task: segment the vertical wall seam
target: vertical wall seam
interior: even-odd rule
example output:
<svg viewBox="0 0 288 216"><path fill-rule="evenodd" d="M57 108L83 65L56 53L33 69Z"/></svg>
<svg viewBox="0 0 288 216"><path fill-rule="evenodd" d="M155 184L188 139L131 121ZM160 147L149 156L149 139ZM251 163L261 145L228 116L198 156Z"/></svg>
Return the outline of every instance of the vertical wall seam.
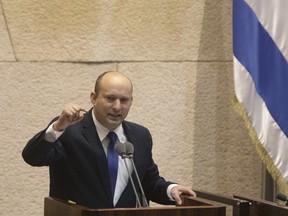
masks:
<svg viewBox="0 0 288 216"><path fill-rule="evenodd" d="M9 39L11 47L12 47L12 51L14 56L15 61L18 61L14 47L14 46L10 32L8 25L8 23L6 17L6 16L3 5L2 0L0 0L0 3L3 14L3 16L5 24Z"/></svg>

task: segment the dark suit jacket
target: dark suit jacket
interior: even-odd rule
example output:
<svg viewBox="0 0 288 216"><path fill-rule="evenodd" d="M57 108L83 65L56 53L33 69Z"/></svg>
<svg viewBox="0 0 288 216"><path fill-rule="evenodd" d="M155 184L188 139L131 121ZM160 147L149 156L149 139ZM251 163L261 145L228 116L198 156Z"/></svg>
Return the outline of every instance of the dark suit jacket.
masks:
<svg viewBox="0 0 288 216"><path fill-rule="evenodd" d="M49 166L50 176L50 196L66 200L72 200L78 204L92 208L113 208L113 201L109 184L107 159L103 148L92 119L92 109L85 116L82 121L68 127L56 142L51 143L44 140L45 132L47 128L34 136L27 144L23 150L22 155L25 161L32 166ZM123 121L123 128L129 142L134 145L134 161L148 201L149 200L163 204L175 204L169 200L166 194L167 186L172 183L164 180L159 174L158 169L152 158L152 140L150 132L144 127L131 122ZM136 201L131 182L129 182L115 207L136 207ZM140 190L138 184L136 189ZM134 183L136 179L134 175ZM56 120L55 118L51 123Z"/></svg>

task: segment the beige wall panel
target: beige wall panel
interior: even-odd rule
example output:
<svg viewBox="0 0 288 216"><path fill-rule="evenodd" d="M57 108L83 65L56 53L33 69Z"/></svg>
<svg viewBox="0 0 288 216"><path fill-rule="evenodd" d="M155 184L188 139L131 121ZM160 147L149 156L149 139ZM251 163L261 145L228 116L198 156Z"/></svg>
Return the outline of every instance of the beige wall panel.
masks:
<svg viewBox="0 0 288 216"><path fill-rule="evenodd" d="M21 154L23 148L27 142L32 136L45 127L53 118L61 113L63 107L70 102L78 103L87 109L91 107L89 97L90 93L93 89L96 77L101 73L107 70L112 70L116 68L116 64L89 65L85 64L53 63L45 63L40 64L36 63L0 63L0 96L1 100L0 111L0 117L1 121L0 128L1 145L0 150L0 167L1 171L0 180L0 215L6 216L27 215L39 216L43 215L43 198L48 195L49 181L48 168L31 167L23 161Z"/></svg>
<svg viewBox="0 0 288 216"><path fill-rule="evenodd" d="M8 30L6 24L5 18L3 12L2 7L1 7L0 8L0 61L15 61L15 60L12 47L9 36ZM0 7L1 5L1 3L0 1Z"/></svg>
<svg viewBox="0 0 288 216"><path fill-rule="evenodd" d="M20 61L45 61L49 60L64 61L124 61L171 60L175 61L184 60L231 60L231 0L214 1L182 0L158 0L138 1L130 0L92 1L85 0L79 1L61 0L40 1L20 0L2 0L16 55ZM198 55L201 50L201 56Z"/></svg>
<svg viewBox="0 0 288 216"><path fill-rule="evenodd" d="M195 132L194 139L195 145L193 165L194 174L192 179L196 187L202 190L230 196L234 194L241 193L253 195L261 197L262 171L262 164L260 159L255 150L244 124L243 119L232 109L232 99L234 95L233 76L233 63L199 63L198 69L196 94L195 103Z"/></svg>
<svg viewBox="0 0 288 216"><path fill-rule="evenodd" d="M238 193L244 193L261 197L261 181L262 165L244 126L243 120L234 112L231 101L234 93L233 82L232 63L141 63L137 64L120 64L118 68L130 76L135 86L134 102L129 117L145 125L150 129L154 139L154 158L160 168L161 174L169 179L187 185L192 185L196 189L231 196Z"/></svg>

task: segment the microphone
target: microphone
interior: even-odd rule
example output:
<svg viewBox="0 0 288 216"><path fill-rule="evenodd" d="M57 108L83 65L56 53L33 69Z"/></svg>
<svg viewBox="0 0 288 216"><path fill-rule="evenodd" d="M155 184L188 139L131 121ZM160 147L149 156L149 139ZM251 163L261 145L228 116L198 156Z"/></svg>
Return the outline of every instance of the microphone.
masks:
<svg viewBox="0 0 288 216"><path fill-rule="evenodd" d="M136 202L138 207L141 207L141 204L140 199L135 186L134 181L133 181L131 172L130 172L126 161L125 158L127 158L126 147L127 146L121 143L117 143L114 147L114 150L124 161L127 172L129 176L129 178L131 182L135 196L136 196Z"/></svg>
<svg viewBox="0 0 288 216"><path fill-rule="evenodd" d="M140 181L138 173L133 159L134 147L132 143L128 142L124 143L124 144L126 148L126 154L127 156L130 160L132 164L133 168L134 169L138 184L140 188L141 194L141 199L143 208L144 207L148 207L148 203L142 186L141 181Z"/></svg>
<svg viewBox="0 0 288 216"><path fill-rule="evenodd" d="M132 157L133 159L134 147L130 142L127 142L125 143L124 144L126 148L126 153L128 157Z"/></svg>
<svg viewBox="0 0 288 216"><path fill-rule="evenodd" d="M126 153L126 146L124 144L120 143L116 142L118 143L114 146L114 151L119 155L120 155L122 159L125 157Z"/></svg>

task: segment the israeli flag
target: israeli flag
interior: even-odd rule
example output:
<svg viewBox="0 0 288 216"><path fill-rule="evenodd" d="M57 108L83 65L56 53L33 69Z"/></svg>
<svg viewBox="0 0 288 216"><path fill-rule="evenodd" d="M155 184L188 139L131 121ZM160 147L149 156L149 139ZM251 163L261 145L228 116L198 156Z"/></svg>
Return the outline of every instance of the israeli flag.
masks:
<svg viewBox="0 0 288 216"><path fill-rule="evenodd" d="M233 43L234 65L235 105L236 110L241 114L245 121L251 137L262 159L268 170L283 192L288 193L288 106L288 11L288 0L233 0Z"/></svg>

